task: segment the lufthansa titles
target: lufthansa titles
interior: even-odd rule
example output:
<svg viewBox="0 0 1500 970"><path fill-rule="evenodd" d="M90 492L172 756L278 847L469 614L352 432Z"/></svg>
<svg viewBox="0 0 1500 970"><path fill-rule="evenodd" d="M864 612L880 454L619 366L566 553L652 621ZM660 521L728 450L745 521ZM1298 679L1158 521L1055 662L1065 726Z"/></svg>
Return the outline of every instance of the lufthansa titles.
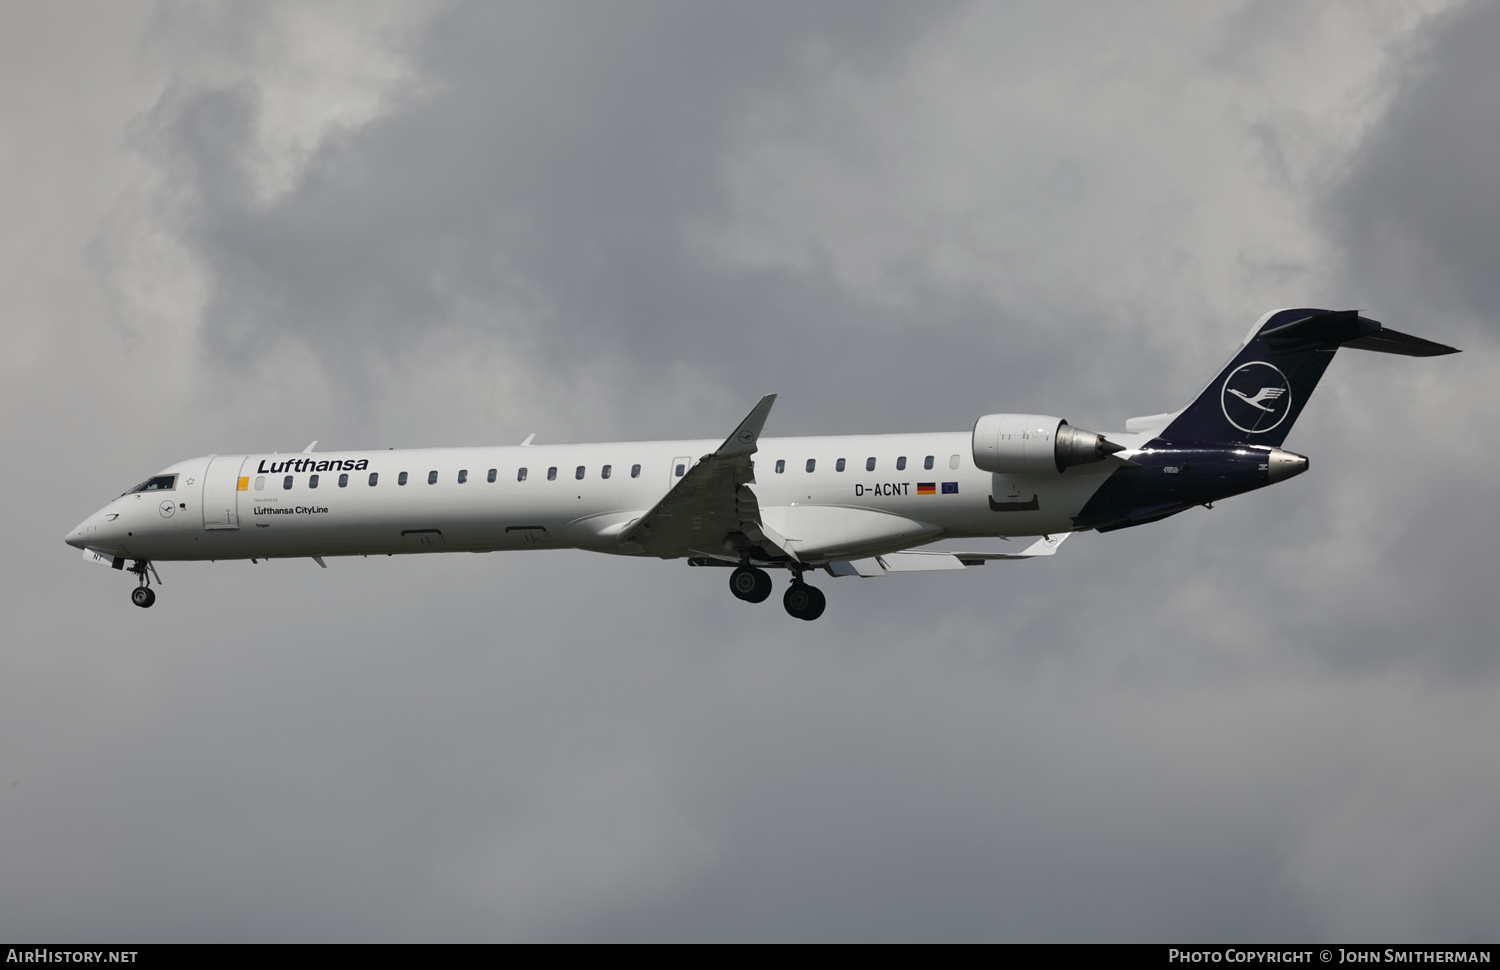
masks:
<svg viewBox="0 0 1500 970"><path fill-rule="evenodd" d="M369 467L369 459L347 460L324 460L305 458L300 458L277 462L271 462L268 467L266 460L260 460L257 474L273 474L286 472L362 471Z"/></svg>

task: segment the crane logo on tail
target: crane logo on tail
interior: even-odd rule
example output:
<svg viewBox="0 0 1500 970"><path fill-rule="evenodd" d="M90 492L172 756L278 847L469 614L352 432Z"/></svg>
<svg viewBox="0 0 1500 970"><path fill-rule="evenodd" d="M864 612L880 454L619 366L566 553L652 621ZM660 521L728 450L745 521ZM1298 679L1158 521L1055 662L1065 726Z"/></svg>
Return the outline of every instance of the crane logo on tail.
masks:
<svg viewBox="0 0 1500 970"><path fill-rule="evenodd" d="M1279 426L1290 411L1291 403L1289 383L1283 373L1272 364L1257 361L1247 363L1233 370L1225 381L1221 393L1221 405L1224 415L1231 425L1249 434L1265 433Z"/></svg>

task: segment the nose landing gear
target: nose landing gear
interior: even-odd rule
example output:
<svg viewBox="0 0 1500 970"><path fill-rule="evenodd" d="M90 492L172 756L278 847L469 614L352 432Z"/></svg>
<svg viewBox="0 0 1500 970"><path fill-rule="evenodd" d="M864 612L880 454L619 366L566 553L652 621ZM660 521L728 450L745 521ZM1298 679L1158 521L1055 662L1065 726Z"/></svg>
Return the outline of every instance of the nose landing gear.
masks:
<svg viewBox="0 0 1500 970"><path fill-rule="evenodd" d="M138 587L131 592L131 600L134 605L143 608L148 608L154 604L156 597L155 592L150 587L151 580L154 576L157 585L161 584L160 578L153 565L147 560L138 560L128 569L138 577Z"/></svg>

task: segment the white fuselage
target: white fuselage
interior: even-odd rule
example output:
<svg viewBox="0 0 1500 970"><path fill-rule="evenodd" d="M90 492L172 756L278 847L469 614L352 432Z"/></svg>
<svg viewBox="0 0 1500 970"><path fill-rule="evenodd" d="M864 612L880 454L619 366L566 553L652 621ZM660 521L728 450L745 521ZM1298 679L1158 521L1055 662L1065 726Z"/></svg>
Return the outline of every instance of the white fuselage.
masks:
<svg viewBox="0 0 1500 970"><path fill-rule="evenodd" d="M713 452L719 441L703 440L285 454L219 455L182 461L159 474L173 477L171 488L125 493L84 521L66 539L72 545L130 559L185 560L357 555L540 548L577 548L609 553L640 554L618 540L618 534L655 505L699 458ZM1113 469L1108 463L1079 467L1055 476L1006 478L974 467L970 432L760 439L752 488L766 522L803 549L809 562L902 549L938 538L1039 535L1072 531L1072 519ZM994 511L992 497L1023 505L1040 494L1036 510Z"/></svg>

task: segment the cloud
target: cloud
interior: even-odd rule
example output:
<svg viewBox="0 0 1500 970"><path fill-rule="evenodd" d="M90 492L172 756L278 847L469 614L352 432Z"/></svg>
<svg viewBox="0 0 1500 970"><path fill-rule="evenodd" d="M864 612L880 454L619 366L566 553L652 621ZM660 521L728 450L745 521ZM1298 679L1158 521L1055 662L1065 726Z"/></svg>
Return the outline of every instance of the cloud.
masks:
<svg viewBox="0 0 1500 970"><path fill-rule="evenodd" d="M1363 289L1413 319L1431 325L1465 325L1475 339L1492 340L1496 284L1489 257L1497 244L1496 173L1487 162L1496 152L1495 106L1483 96L1497 70L1483 48L1500 30L1500 16L1487 5L1470 2L1436 19L1407 44L1390 68L1399 91L1385 120L1349 157L1347 176L1328 197L1326 218L1341 241L1349 276Z"/></svg>

